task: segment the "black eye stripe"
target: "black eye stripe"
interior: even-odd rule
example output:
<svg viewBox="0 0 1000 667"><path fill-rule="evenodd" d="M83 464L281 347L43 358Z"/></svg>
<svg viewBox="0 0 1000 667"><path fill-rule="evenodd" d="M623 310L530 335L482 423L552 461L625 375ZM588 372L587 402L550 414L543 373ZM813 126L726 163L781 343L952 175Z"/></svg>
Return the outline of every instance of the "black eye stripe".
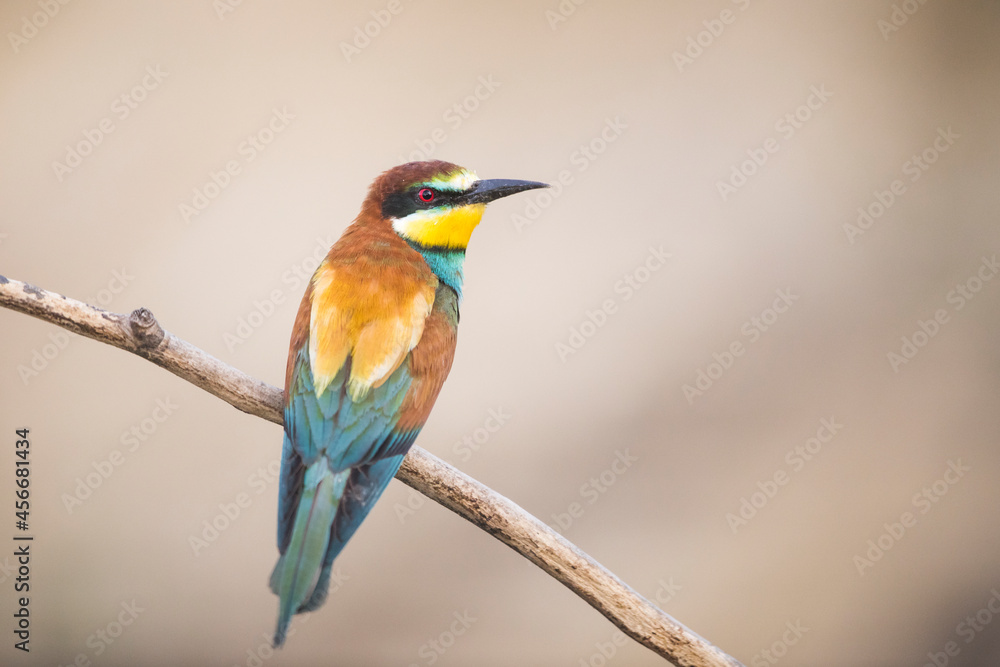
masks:
<svg viewBox="0 0 1000 667"><path fill-rule="evenodd" d="M386 196L382 205L382 215L386 218L402 218L414 212L421 207L417 199L411 193L405 192L395 192Z"/></svg>
<svg viewBox="0 0 1000 667"><path fill-rule="evenodd" d="M436 189L423 186L410 191L410 195L413 199L417 208L432 208L448 204L453 198L453 194ZM431 192L431 198L427 199L423 196L425 192Z"/></svg>
<svg viewBox="0 0 1000 667"><path fill-rule="evenodd" d="M440 207L447 205L462 193L452 193L423 186L416 186L401 192L394 192L385 197L382 207L382 215L387 218L402 218L418 210ZM425 190L433 191L433 199L425 201L421 198L420 193Z"/></svg>

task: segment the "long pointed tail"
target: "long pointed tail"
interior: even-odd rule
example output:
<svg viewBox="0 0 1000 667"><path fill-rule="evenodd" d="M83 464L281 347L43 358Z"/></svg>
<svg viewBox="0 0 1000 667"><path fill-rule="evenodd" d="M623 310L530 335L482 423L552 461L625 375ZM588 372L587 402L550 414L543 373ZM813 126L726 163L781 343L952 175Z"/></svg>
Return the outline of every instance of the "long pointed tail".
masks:
<svg viewBox="0 0 1000 667"><path fill-rule="evenodd" d="M285 553L280 557L271 576L270 583L271 590L279 596L279 613L274 642L275 647L283 644L291 618L307 600L311 598L319 578L330 537L332 524L349 476L349 471L335 473L328 468L326 457L322 456L307 469L304 476L304 487L296 513L293 532Z"/></svg>
<svg viewBox="0 0 1000 667"><path fill-rule="evenodd" d="M352 470L334 520L330 539L320 575L311 597L300 606L299 612L312 611L320 607L325 601L328 594L332 564L369 512L397 471L405 455L397 455L368 464Z"/></svg>

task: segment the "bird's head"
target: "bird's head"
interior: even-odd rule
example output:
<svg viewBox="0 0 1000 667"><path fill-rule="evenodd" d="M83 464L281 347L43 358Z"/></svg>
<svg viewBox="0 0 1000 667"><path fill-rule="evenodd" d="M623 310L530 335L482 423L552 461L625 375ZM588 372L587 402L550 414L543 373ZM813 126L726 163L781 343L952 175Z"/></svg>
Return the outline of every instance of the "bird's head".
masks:
<svg viewBox="0 0 1000 667"><path fill-rule="evenodd" d="M396 233L411 244L430 249L465 251L475 226L479 224L487 203L518 192L548 186L539 182L499 179L480 180L474 172L443 160L404 163L387 171L374 180L364 206L391 224Z"/></svg>

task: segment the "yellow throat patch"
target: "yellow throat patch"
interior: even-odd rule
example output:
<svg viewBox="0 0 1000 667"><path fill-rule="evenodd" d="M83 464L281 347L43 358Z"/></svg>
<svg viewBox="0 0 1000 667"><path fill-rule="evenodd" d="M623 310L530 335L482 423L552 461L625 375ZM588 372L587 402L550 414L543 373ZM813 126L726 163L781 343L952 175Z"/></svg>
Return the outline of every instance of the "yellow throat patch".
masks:
<svg viewBox="0 0 1000 667"><path fill-rule="evenodd" d="M473 231L479 223L485 210L485 204L473 204L457 208L438 208L418 211L399 219L393 220L393 227L400 235L422 246L466 249Z"/></svg>

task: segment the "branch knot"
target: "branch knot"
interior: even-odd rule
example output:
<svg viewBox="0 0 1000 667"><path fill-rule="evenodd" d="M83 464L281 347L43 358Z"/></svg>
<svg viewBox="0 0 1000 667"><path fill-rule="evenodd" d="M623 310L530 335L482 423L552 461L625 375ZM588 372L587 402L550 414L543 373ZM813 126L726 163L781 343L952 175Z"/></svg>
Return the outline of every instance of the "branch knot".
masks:
<svg viewBox="0 0 1000 667"><path fill-rule="evenodd" d="M157 348L165 337L165 332L159 324L152 312L142 306L132 312L128 318L131 330L141 349L145 349L149 350Z"/></svg>

